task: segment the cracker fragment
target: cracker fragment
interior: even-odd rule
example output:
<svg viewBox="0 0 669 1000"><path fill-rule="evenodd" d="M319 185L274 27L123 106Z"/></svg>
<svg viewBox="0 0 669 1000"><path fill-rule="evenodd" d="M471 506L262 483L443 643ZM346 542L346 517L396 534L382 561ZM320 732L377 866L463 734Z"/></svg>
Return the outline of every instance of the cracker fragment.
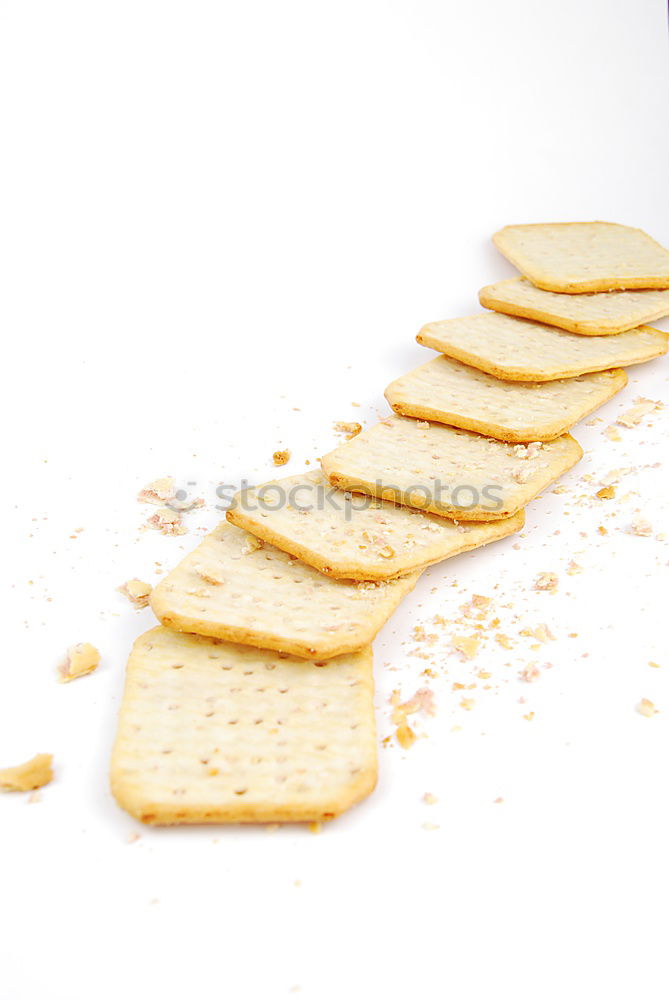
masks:
<svg viewBox="0 0 669 1000"><path fill-rule="evenodd" d="M377 770L371 648L334 659L325 665L284 656L268 651L176 632L159 627L138 638L130 656L111 768L112 791L121 806L146 824L318 822L333 818L369 794L375 785Z"/></svg>
<svg viewBox="0 0 669 1000"><path fill-rule="evenodd" d="M657 409L662 408L662 403L641 397L638 397L635 401L635 405L624 413L617 419L616 423L627 428L631 428L638 425L645 416Z"/></svg>
<svg viewBox="0 0 669 1000"><path fill-rule="evenodd" d="M334 423L334 430L339 433L344 434L347 440L351 439L361 432L362 428L361 424L357 422L350 422L338 421Z"/></svg>
<svg viewBox="0 0 669 1000"><path fill-rule="evenodd" d="M434 423L423 426L408 418L392 415L322 458L322 467L329 481L336 487L385 499L463 521L487 521L507 517L517 511L580 459L583 450L571 436L565 435L545 444L513 445L466 431Z"/></svg>
<svg viewBox="0 0 669 1000"><path fill-rule="evenodd" d="M289 449L283 450L278 450L273 453L272 459L275 466L282 466L287 464L291 457L291 453Z"/></svg>
<svg viewBox="0 0 669 1000"><path fill-rule="evenodd" d="M162 506L175 498L175 481L173 477L167 476L155 480L150 483L140 491L137 497L138 501L155 505Z"/></svg>
<svg viewBox="0 0 669 1000"><path fill-rule="evenodd" d="M627 375L621 369L586 374L574 378L539 382L509 382L443 355L422 365L391 383L385 390L385 397L397 414L448 424L510 442L549 441L566 432L576 423L608 400L627 384Z"/></svg>
<svg viewBox="0 0 669 1000"><path fill-rule="evenodd" d="M245 553L249 536L245 531L223 522L152 591L151 605L159 620L169 627L307 657L328 658L359 649L368 644L419 578L420 570L391 580L376 582L355 582L332 579L270 544ZM202 578L202 569L214 572L221 582L213 585Z"/></svg>
<svg viewBox="0 0 669 1000"><path fill-rule="evenodd" d="M247 530L336 579L373 580L389 579L499 539L523 528L524 515L522 511L497 521L457 523L452 520L382 501L352 495L332 488L320 470L276 480L236 494L226 515L229 522Z"/></svg>
<svg viewBox="0 0 669 1000"><path fill-rule="evenodd" d="M152 591L152 585L136 578L132 578L121 585L118 589L120 593L124 594L137 609L142 609L148 606L149 602L149 598Z"/></svg>
<svg viewBox="0 0 669 1000"><path fill-rule="evenodd" d="M419 343L497 377L512 381L546 382L640 363L667 353L669 334L647 326L606 337L583 337L547 325L492 312L426 324L415 338Z"/></svg>
<svg viewBox="0 0 669 1000"><path fill-rule="evenodd" d="M534 585L534 590L543 591L555 592L558 588L558 575L552 572L542 572L537 575Z"/></svg>
<svg viewBox="0 0 669 1000"><path fill-rule="evenodd" d="M642 698L637 706L637 712L646 717L652 717L660 711L657 709L652 701L646 698Z"/></svg>
<svg viewBox="0 0 669 1000"><path fill-rule="evenodd" d="M160 531L162 534L170 536L177 536L185 534L188 531L182 521L181 514L177 511L169 507L162 507L146 520L144 527L146 528Z"/></svg>
<svg viewBox="0 0 669 1000"><path fill-rule="evenodd" d="M100 661L100 653L91 643L80 643L69 647L64 659L58 667L58 678L61 683L66 683L93 672L98 666Z"/></svg>
<svg viewBox="0 0 669 1000"><path fill-rule="evenodd" d="M493 235L493 241L500 251L535 285L544 290L565 293L601 292L630 289L669 289L669 252L642 230L610 222L594 221L590 222L556 223L507 226Z"/></svg>
<svg viewBox="0 0 669 1000"><path fill-rule="evenodd" d="M522 276L502 281L485 287L478 293L481 305L499 312L548 324L579 335L598 336L620 333L654 321L669 314L669 290L614 291L567 295L540 289Z"/></svg>
<svg viewBox="0 0 669 1000"><path fill-rule="evenodd" d="M53 778L53 755L44 753L37 755L30 760L20 765L3 769L0 769L0 791L17 792L31 791L42 787L51 782Z"/></svg>

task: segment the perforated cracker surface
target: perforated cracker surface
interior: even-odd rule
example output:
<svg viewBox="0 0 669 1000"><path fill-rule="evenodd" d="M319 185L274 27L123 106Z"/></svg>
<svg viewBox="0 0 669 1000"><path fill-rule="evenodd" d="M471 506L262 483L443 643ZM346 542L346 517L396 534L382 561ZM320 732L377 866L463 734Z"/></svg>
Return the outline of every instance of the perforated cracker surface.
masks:
<svg viewBox="0 0 669 1000"><path fill-rule="evenodd" d="M156 628L137 639L129 661L112 764L112 789L121 806L144 822L152 824L319 820L333 817L368 794L374 787L377 772L371 648L319 664L266 651Z"/></svg>

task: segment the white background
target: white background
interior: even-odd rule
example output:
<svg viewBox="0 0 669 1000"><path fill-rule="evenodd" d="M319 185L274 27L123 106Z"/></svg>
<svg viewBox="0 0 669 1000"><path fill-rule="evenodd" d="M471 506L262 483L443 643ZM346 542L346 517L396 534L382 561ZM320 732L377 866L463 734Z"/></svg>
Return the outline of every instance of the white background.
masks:
<svg viewBox="0 0 669 1000"><path fill-rule="evenodd" d="M656 537L666 526L668 408L611 442L601 431L638 397L666 398L667 359L631 370L630 387L598 414L604 421L575 430L587 454L558 493L532 503L524 534L428 571L375 645L380 738L392 735L387 700L395 687L407 698L426 683L411 632L417 624L440 635L431 653L437 715L414 720L421 739L406 753L393 741L381 748L379 788L367 801L314 836L302 828L145 830L117 808L107 789L108 762L128 647L153 618L133 610L114 588L131 575L155 581L217 521L215 484L269 476L274 448L290 447L292 473L336 444L333 420L374 420L387 382L430 356L412 338L424 322L477 310L478 287L513 273L488 240L505 223L601 218L641 226L669 245L666 9L661 0L462 0L229 2L2 0L0 4L0 334L3 340L3 647L0 683L0 766L52 751L58 774L36 803L20 795L0 797L0 1000L115 1000L122 996L339 999L347 996L497 998L666 997L669 672L666 629L668 543ZM181 539L138 530L150 510L134 501L139 487L165 473L193 482L208 504ZM453 620L473 594L492 596L499 619L475 660L465 663L448 642L461 627L432 628L434 614ZM90 640L104 653L99 672L72 685L57 685L54 668L68 644ZM594 499L604 473L630 467L609 502ZM519 632L547 623L557 638L536 652ZM537 593L531 583L543 570L559 574L558 594ZM653 524L653 538L625 532L637 510ZM473 711L464 711L452 682L473 684ZM641 696L652 699L661 712L650 720L634 711ZM517 673L536 659L542 677L525 685ZM511 636L511 651L494 642L495 630ZM570 558L584 569L568 576Z"/></svg>

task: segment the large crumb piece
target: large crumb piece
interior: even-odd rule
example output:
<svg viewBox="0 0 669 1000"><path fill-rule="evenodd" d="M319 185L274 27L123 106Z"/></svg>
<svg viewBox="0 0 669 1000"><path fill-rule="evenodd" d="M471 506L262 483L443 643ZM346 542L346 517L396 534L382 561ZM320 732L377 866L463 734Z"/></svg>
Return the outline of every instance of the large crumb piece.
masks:
<svg viewBox="0 0 669 1000"><path fill-rule="evenodd" d="M65 658L58 668L59 679L63 684L95 671L100 661L100 653L91 643L80 643L69 648Z"/></svg>
<svg viewBox="0 0 669 1000"><path fill-rule="evenodd" d="M620 441L621 437L620 433L614 425L610 425L602 432L612 441Z"/></svg>
<svg viewBox="0 0 669 1000"><path fill-rule="evenodd" d="M537 575L534 584L534 589L538 591L544 591L555 592L558 587L558 578L556 574L551 572L544 572Z"/></svg>
<svg viewBox="0 0 669 1000"><path fill-rule="evenodd" d="M154 530L158 530L165 535L171 535L173 536L185 534L187 530L182 521L180 513L167 507L162 507L146 521L145 527Z"/></svg>
<svg viewBox="0 0 669 1000"><path fill-rule="evenodd" d="M656 409L661 408L662 404L649 399L640 397L635 400L635 405L620 416L616 422L620 425L629 428L633 427L639 424L644 417Z"/></svg>
<svg viewBox="0 0 669 1000"><path fill-rule="evenodd" d="M658 710L652 701L646 698L642 698L636 707L638 713L646 717L651 717L658 713Z"/></svg>
<svg viewBox="0 0 669 1000"><path fill-rule="evenodd" d="M334 423L333 427L336 432L344 434L347 440L350 440L357 436L362 430L362 425L357 422L347 422L339 421Z"/></svg>
<svg viewBox="0 0 669 1000"><path fill-rule="evenodd" d="M175 496L175 482L174 478L169 476L157 479L150 483L140 491L137 497L139 502L154 504L159 506L173 500Z"/></svg>
<svg viewBox="0 0 669 1000"><path fill-rule="evenodd" d="M290 459L291 455L290 450L287 449L283 450L278 450L273 453L272 459L275 466L283 466L287 464Z"/></svg>
<svg viewBox="0 0 669 1000"><path fill-rule="evenodd" d="M0 790L11 792L17 792L32 791L50 783L53 778L53 758L51 754L39 754L24 764L0 770Z"/></svg>
<svg viewBox="0 0 669 1000"><path fill-rule="evenodd" d="M118 591L128 598L133 605L138 609L142 609L148 606L150 595L152 591L152 585L136 578L131 578L119 587Z"/></svg>

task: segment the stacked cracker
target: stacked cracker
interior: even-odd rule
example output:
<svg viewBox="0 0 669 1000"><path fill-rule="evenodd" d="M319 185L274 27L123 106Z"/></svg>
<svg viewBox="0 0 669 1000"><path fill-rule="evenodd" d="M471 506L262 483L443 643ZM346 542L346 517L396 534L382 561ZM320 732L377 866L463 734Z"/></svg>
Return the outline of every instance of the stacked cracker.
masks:
<svg viewBox="0 0 669 1000"><path fill-rule="evenodd" d="M493 239L523 275L482 289L479 300L493 312L426 325L416 339L441 355L388 385L386 396L395 413L323 457L321 471L292 476L237 495L226 519L154 590L150 603L162 624L136 641L131 655L112 768L112 787L121 805L146 823L317 821L333 817L372 791L377 769L371 642L426 566L518 531L524 523L523 507L580 459L583 450L567 431L617 392L628 382L623 368L665 354L669 335L641 324L669 313L669 253L638 229L597 222L505 227ZM273 492L284 502L264 502Z"/></svg>

